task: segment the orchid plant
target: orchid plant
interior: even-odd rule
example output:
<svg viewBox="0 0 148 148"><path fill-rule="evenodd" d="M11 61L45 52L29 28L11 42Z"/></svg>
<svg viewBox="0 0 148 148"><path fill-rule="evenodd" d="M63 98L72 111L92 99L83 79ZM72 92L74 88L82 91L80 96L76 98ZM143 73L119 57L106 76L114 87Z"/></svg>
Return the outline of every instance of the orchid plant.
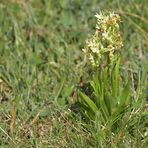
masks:
<svg viewBox="0 0 148 148"><path fill-rule="evenodd" d="M119 28L119 24L121 20L119 15L114 13L101 13L95 15L97 19L96 30L94 34L91 38L86 41L86 48L82 50L88 60L87 60L94 69L94 74L92 78L90 78L90 84L93 90L93 94L89 96L84 93L86 92L79 91L78 103L80 107L88 117L94 121L96 120L98 113L101 120L101 125L107 125L107 124L111 127L119 120L126 109L128 107L130 95L130 82L127 78L127 82L121 78L122 75L119 70L120 66L120 48L123 46L122 39Z"/></svg>

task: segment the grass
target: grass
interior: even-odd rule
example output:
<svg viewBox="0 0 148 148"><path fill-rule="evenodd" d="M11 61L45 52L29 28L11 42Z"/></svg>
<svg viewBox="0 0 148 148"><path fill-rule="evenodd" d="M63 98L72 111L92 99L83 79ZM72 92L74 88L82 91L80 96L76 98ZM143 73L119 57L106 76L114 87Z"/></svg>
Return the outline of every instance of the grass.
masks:
<svg viewBox="0 0 148 148"><path fill-rule="evenodd" d="M146 118L147 114L147 72L148 68L147 61L148 56L147 29L148 21L147 4L147 0L129 0L125 1L113 0L106 0L102 1L92 0L65 0L61 1L49 0L21 0L1 0L0 5L0 96L0 147L54 147L98 147L99 144L103 147L146 147L148 131ZM123 22L121 27L124 40L124 47L121 52L121 70L125 77L130 74L132 83L131 106L121 120L115 132L108 135L106 139L102 138L105 130L108 130L104 127L101 131L99 125L99 120L94 121L93 123L83 117L79 109L76 114L70 111L71 104L73 104L77 98L77 92L76 90L79 86L84 92L87 88L87 81L91 73L91 68L85 64L81 50L85 45L85 40L91 36L95 29L96 21L94 17L95 13L101 10L106 11L112 10L120 14Z"/></svg>

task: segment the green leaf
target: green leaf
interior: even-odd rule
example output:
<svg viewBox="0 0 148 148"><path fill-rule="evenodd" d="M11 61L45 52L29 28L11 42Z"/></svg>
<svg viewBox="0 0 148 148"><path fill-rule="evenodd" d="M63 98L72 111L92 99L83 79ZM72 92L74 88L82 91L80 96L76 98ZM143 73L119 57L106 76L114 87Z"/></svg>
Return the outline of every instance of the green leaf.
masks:
<svg viewBox="0 0 148 148"><path fill-rule="evenodd" d="M106 67L103 72L102 78L103 76L104 89L107 90L108 88L108 75L107 71L108 73L108 68Z"/></svg>
<svg viewBox="0 0 148 148"><path fill-rule="evenodd" d="M115 96L117 97L119 93L119 79L118 81L119 75L119 69L120 59L118 59L118 60L115 67Z"/></svg>
<svg viewBox="0 0 148 148"><path fill-rule="evenodd" d="M95 84L94 81L90 81L90 84L94 91L95 96L97 97L97 89Z"/></svg>
<svg viewBox="0 0 148 148"><path fill-rule="evenodd" d="M112 97L115 98L115 67L112 67L111 78L111 87Z"/></svg>
<svg viewBox="0 0 148 148"><path fill-rule="evenodd" d="M127 105L129 101L130 93L130 82L129 80L125 87L120 97L120 103L119 101L120 106Z"/></svg>
<svg viewBox="0 0 148 148"><path fill-rule="evenodd" d="M112 96L116 99L117 99L117 97L119 94L119 68L120 60L119 58L112 69L111 79L111 83L112 89L111 87L112 92Z"/></svg>
<svg viewBox="0 0 148 148"><path fill-rule="evenodd" d="M111 115L111 100L113 99L109 98L109 97L108 93L107 95L105 95L104 99L106 106L106 107L108 111L109 115Z"/></svg>
<svg viewBox="0 0 148 148"><path fill-rule="evenodd" d="M82 102L78 101L77 104L85 113L86 111L86 113L89 117L90 118L93 120L95 120L95 113L91 110L89 110L91 109Z"/></svg>
<svg viewBox="0 0 148 148"><path fill-rule="evenodd" d="M97 106L95 104L88 96L81 92L79 92L79 94L81 98L82 100L83 98L83 100L89 107L94 113L98 110Z"/></svg>

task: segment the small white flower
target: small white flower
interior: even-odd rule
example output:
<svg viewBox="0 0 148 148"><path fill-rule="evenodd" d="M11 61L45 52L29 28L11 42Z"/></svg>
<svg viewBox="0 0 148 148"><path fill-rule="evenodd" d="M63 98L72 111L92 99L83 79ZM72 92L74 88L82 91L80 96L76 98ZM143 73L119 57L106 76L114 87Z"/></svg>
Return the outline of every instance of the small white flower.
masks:
<svg viewBox="0 0 148 148"><path fill-rule="evenodd" d="M82 50L85 54L87 51L86 49L82 49Z"/></svg>
<svg viewBox="0 0 148 148"><path fill-rule="evenodd" d="M96 13L95 17L98 17L96 18L100 20L103 19L103 15L100 11L100 14Z"/></svg>
<svg viewBox="0 0 148 148"><path fill-rule="evenodd" d="M109 16L112 17L114 17L116 14L114 12L110 12Z"/></svg>
<svg viewBox="0 0 148 148"><path fill-rule="evenodd" d="M92 47L94 44L91 39L89 42L88 40L88 47Z"/></svg>
<svg viewBox="0 0 148 148"><path fill-rule="evenodd" d="M102 35L105 39L106 38L108 37L108 32L103 32Z"/></svg>
<svg viewBox="0 0 148 148"><path fill-rule="evenodd" d="M93 56L91 55L93 54L88 55L90 56L89 59L90 60L94 60Z"/></svg>

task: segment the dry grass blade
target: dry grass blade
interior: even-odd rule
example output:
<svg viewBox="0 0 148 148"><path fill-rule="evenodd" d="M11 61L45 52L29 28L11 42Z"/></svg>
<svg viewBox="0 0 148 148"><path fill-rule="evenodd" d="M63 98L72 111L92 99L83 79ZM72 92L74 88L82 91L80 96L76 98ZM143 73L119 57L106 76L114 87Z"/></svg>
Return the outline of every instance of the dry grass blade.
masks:
<svg viewBox="0 0 148 148"><path fill-rule="evenodd" d="M11 141L16 145L17 145L13 140L4 129L0 127L0 129Z"/></svg>
<svg viewBox="0 0 148 148"><path fill-rule="evenodd" d="M40 110L39 110L35 117L33 119L30 124L31 126L35 124L37 121L43 109L42 109Z"/></svg>
<svg viewBox="0 0 148 148"><path fill-rule="evenodd" d="M13 134L14 130L15 117L16 113L16 105L17 104L13 103L11 114L11 118L10 129L11 134Z"/></svg>
<svg viewBox="0 0 148 148"><path fill-rule="evenodd" d="M3 86L3 82L1 78L0 80L0 103L2 99L2 95L1 94L2 94Z"/></svg>

